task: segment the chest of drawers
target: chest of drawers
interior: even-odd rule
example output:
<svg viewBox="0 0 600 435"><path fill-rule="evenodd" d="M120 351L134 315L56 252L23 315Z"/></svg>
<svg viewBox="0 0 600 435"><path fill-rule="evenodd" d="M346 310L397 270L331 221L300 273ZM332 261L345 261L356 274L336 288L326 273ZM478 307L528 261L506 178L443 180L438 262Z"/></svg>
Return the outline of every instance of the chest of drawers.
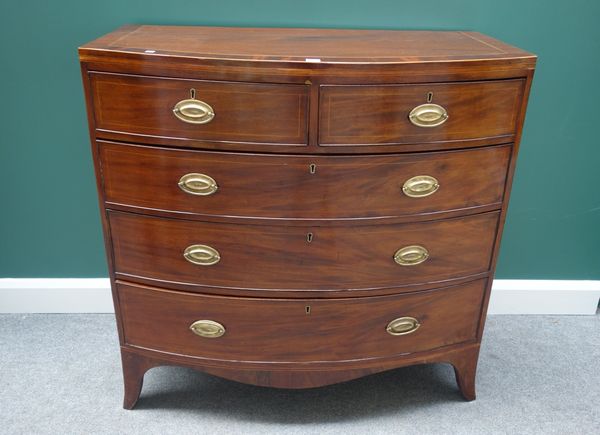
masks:
<svg viewBox="0 0 600 435"><path fill-rule="evenodd" d="M476 367L490 291L536 56L473 32L377 31L127 26L79 48L98 190L121 349L125 389L124 408L132 409L139 397L145 371L157 365L182 365L245 383L284 388L309 388L335 383L406 365L440 362L452 363L463 397L474 400Z"/></svg>

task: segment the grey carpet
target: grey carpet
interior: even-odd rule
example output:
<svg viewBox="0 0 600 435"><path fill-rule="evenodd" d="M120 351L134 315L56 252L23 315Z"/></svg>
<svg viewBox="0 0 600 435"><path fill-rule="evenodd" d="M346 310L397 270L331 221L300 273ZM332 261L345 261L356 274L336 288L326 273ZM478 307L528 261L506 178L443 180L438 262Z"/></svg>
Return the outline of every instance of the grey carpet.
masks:
<svg viewBox="0 0 600 435"><path fill-rule="evenodd" d="M113 315L0 315L0 433L5 434L227 434L489 434L589 434L600 432L600 316L579 317L525 316L491 316L488 321L478 372L478 400L464 403L457 391L452 369L442 364L404 368L329 387L307 390L280 390L249 386L220 379L184 368L162 367L149 370L136 411L126 411L121 408L122 390L117 339Z"/></svg>

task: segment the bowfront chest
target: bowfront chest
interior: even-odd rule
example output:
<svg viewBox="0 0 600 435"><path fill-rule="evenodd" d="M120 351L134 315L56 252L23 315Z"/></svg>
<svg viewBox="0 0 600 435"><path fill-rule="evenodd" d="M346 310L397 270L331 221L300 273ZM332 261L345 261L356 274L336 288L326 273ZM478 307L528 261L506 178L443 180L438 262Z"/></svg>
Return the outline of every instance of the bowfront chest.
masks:
<svg viewBox="0 0 600 435"><path fill-rule="evenodd" d="M536 56L475 32L452 32L127 26L79 48L90 134L121 349L125 389L124 408L133 408L140 394L144 373L151 367L168 364L192 367L222 377L256 385L291 388L323 386L406 365L439 362L452 363L463 397L474 400L476 366L493 276Z"/></svg>

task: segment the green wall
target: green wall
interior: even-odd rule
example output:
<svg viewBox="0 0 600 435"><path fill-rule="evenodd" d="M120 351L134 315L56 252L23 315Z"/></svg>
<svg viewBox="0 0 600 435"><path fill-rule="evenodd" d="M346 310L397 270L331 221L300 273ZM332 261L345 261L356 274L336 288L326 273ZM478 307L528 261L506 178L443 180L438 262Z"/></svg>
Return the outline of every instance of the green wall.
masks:
<svg viewBox="0 0 600 435"><path fill-rule="evenodd" d="M60 0L55 2L39 1L2 1L0 7L0 277L94 277L107 275L76 52L77 46L127 23L256 26L283 26L409 29L455 29L480 31L533 52L539 56L498 270L499 278L564 279L600 279L600 145L597 131L600 96L600 2L579 0L535 2L526 0L398 1L313 0L277 1L104 0L100 1Z"/></svg>

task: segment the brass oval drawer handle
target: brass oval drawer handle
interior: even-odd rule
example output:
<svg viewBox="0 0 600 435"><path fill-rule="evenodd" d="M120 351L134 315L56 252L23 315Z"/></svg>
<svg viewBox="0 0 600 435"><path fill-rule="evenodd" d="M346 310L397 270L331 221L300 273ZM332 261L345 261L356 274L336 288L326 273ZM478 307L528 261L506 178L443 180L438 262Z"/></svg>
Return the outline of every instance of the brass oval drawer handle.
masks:
<svg viewBox="0 0 600 435"><path fill-rule="evenodd" d="M196 265L209 266L217 264L220 260L220 256L219 252L215 249L207 245L202 245L198 244L189 246L185 249L183 255L186 260Z"/></svg>
<svg viewBox="0 0 600 435"><path fill-rule="evenodd" d="M215 116L214 110L208 103L192 98L179 101L174 107L173 110L174 115L179 119L187 123L196 124L205 124L210 122Z"/></svg>
<svg viewBox="0 0 600 435"><path fill-rule="evenodd" d="M211 177L207 175L199 173L189 173L181 177L178 183L179 188L185 192L193 195L206 196L211 195L217 192L218 186L215 180Z"/></svg>
<svg viewBox="0 0 600 435"><path fill-rule="evenodd" d="M412 266L420 264L427 260L429 258L429 254L428 250L424 247L419 245L410 245L412 246L407 246L400 249L394 254L394 261L398 264L402 266Z"/></svg>
<svg viewBox="0 0 600 435"><path fill-rule="evenodd" d="M386 327L386 331L390 334L396 336L409 334L415 332L421 325L418 320L412 317L401 317L391 321Z"/></svg>
<svg viewBox="0 0 600 435"><path fill-rule="evenodd" d="M403 193L407 196L415 198L426 197L433 194L438 190L440 186L438 180L432 176L426 175L420 175L411 178L406 181L402 187Z"/></svg>
<svg viewBox="0 0 600 435"><path fill-rule="evenodd" d="M439 105L431 103L423 104L416 107L410 112L409 119L411 123L419 127L436 127L446 122L449 116L445 108Z"/></svg>
<svg viewBox="0 0 600 435"><path fill-rule="evenodd" d="M189 328L195 334L202 337L207 338L216 338L220 337L224 335L226 331L224 326L220 323L215 321L209 320L199 320L192 323Z"/></svg>

